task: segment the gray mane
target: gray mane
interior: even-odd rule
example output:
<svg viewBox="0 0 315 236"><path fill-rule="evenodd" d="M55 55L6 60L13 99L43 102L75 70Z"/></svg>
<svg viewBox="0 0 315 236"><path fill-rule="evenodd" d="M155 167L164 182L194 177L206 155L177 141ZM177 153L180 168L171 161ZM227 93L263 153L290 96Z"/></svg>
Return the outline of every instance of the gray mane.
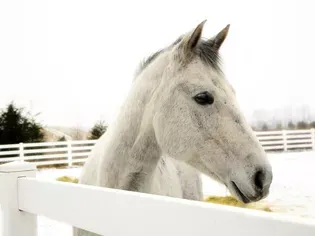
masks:
<svg viewBox="0 0 315 236"><path fill-rule="evenodd" d="M151 55L147 58L141 61L140 64L137 69L135 74L135 78L152 62L166 49L162 49L160 50L159 50Z"/></svg>
<svg viewBox="0 0 315 236"><path fill-rule="evenodd" d="M201 41L200 41L197 47L196 48L195 53L200 59L202 61L213 68L219 72L222 72L220 65L221 60L220 56L218 52L213 46L213 44L211 40L205 39ZM183 37L181 36L168 47L159 50L152 54L147 58L141 61L135 74L135 78L165 50L175 46L176 45L181 41Z"/></svg>

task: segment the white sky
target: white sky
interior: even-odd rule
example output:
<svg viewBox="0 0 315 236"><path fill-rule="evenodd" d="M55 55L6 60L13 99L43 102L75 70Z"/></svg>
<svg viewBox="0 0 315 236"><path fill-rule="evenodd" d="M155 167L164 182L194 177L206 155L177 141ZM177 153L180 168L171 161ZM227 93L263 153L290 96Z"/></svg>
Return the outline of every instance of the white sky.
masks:
<svg viewBox="0 0 315 236"><path fill-rule="evenodd" d="M314 74L315 33L314 28L315 18L312 1L292 0L273 0L255 1L251 0L187 1L143 1L57 0L51 1L43 0L11 1L0 1L0 107L4 107L9 101L14 100L18 105L32 107L33 112L42 112L41 119L46 125L75 125L90 126L101 117L110 120L114 118L118 108L128 91L135 69L142 58L171 43L180 35L190 30L203 20L207 19L204 32L204 37L211 37L228 24L231 24L229 35L221 50L227 76L236 90L242 108L248 116L254 108L275 107L289 104L307 103L311 104L315 101Z"/></svg>

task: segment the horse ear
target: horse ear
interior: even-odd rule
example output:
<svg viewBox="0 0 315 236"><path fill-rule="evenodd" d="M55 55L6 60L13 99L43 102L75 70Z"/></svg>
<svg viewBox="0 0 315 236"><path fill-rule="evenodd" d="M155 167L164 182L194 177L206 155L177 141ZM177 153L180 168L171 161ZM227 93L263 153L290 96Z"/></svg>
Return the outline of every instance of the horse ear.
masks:
<svg viewBox="0 0 315 236"><path fill-rule="evenodd" d="M215 36L209 40L209 41L214 49L218 51L225 40L228 34L230 26L230 24L229 24Z"/></svg>
<svg viewBox="0 0 315 236"><path fill-rule="evenodd" d="M208 20L205 20L199 24L198 25L195 29L185 35L182 40L180 44L180 47L184 49L186 52L189 51L190 51L196 47L201 37L203 28L205 23Z"/></svg>

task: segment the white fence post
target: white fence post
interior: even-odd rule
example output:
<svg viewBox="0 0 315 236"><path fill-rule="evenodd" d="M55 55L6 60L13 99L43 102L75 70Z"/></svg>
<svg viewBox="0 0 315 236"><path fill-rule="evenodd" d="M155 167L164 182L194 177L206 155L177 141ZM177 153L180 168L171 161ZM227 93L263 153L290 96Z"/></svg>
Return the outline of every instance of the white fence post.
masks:
<svg viewBox="0 0 315 236"><path fill-rule="evenodd" d="M282 133L284 145L284 150L286 153L287 149L287 139L286 130L282 130Z"/></svg>
<svg viewBox="0 0 315 236"><path fill-rule="evenodd" d="M24 155L24 148L23 143L19 143L19 155L20 161L23 161Z"/></svg>
<svg viewBox="0 0 315 236"><path fill-rule="evenodd" d="M37 236L37 216L19 210L18 201L19 203L18 194L18 178L29 177L36 177L36 166L35 164L22 161L16 161L0 165L0 194L1 214L2 212L1 221L2 222L1 229L1 236Z"/></svg>
<svg viewBox="0 0 315 236"><path fill-rule="evenodd" d="M68 147L68 167L72 167L72 145L71 140L68 140L67 149Z"/></svg>
<svg viewBox="0 0 315 236"><path fill-rule="evenodd" d="M315 150L315 129L313 128L311 128L311 137L312 141L311 139L312 143L312 150Z"/></svg>

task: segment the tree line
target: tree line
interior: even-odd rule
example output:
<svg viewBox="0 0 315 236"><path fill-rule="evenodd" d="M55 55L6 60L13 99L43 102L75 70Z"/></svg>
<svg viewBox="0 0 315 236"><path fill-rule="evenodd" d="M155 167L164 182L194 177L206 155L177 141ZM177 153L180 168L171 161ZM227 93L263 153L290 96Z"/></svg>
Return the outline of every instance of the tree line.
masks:
<svg viewBox="0 0 315 236"><path fill-rule="evenodd" d="M278 131L286 129L287 130L303 130L308 129L315 128L315 121L308 122L306 121L300 121L295 123L291 121L286 125L284 125L280 122L277 123L276 126L271 126L264 122L260 128L256 127L251 127L256 131Z"/></svg>
<svg viewBox="0 0 315 236"><path fill-rule="evenodd" d="M24 108L18 107L13 103L15 102L10 102L0 113L0 144L7 144L35 142L44 142L45 133L44 132L44 127L36 118L39 114L33 115L29 112L27 112ZM103 121L101 120L96 122L89 132L88 139L97 139L106 132L108 125ZM60 137L58 141L66 140L65 137Z"/></svg>

